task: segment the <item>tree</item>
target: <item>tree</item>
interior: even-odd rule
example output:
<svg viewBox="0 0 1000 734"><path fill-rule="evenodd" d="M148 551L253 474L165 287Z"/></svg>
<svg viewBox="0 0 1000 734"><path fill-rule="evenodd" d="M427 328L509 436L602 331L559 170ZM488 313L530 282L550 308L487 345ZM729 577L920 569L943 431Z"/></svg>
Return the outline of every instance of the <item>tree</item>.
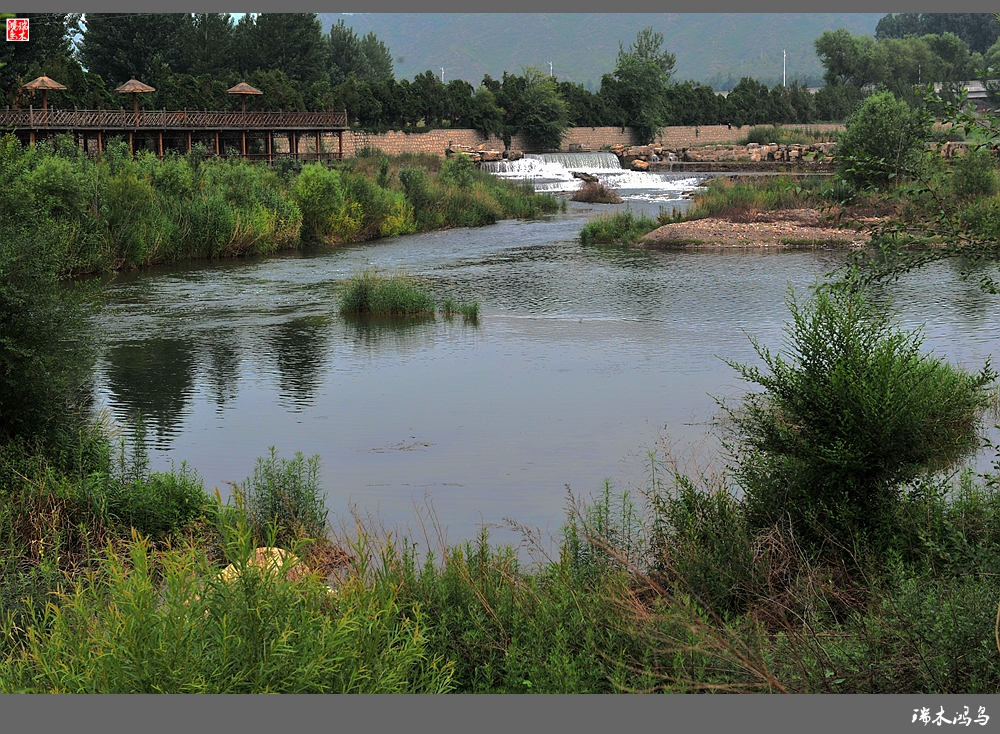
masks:
<svg viewBox="0 0 1000 734"><path fill-rule="evenodd" d="M258 68L264 71L281 70L291 81L311 83L329 79L329 47L323 36L321 22L315 13L264 13L254 17L245 14L236 27L235 32L239 54L239 70L244 76Z"/></svg>
<svg viewBox="0 0 1000 734"><path fill-rule="evenodd" d="M530 144L543 149L558 150L569 126L568 106L559 94L558 87L553 78L537 67L528 67L523 70L524 85L521 105L515 123Z"/></svg>
<svg viewBox="0 0 1000 734"><path fill-rule="evenodd" d="M0 88L5 89L11 102L20 91L18 87L32 78L25 78L31 65L43 66L55 62L64 63L70 61L71 49L68 30L75 21L75 16L64 13L20 13L15 16L30 19L30 41L26 43L6 43L0 47Z"/></svg>
<svg viewBox="0 0 1000 734"><path fill-rule="evenodd" d="M890 92L883 92L867 98L849 120L838 142L837 155L840 162L840 175L856 187L872 186L882 188L905 175L920 153L930 133L929 121Z"/></svg>
<svg viewBox="0 0 1000 734"><path fill-rule="evenodd" d="M875 82L879 79L882 62L875 40L870 36L852 36L848 30L842 28L835 31L825 31L814 43L816 51L825 70L824 79L827 85L845 84L861 88Z"/></svg>
<svg viewBox="0 0 1000 734"><path fill-rule="evenodd" d="M603 98L590 92L581 84L575 84L571 82L561 82L557 85L560 96L567 102L569 121L574 126L588 126L595 127L607 125L608 114Z"/></svg>
<svg viewBox="0 0 1000 734"><path fill-rule="evenodd" d="M767 86L749 77L743 77L726 98L729 107L732 123L740 127L744 125L758 125L774 121L771 114L769 90Z"/></svg>
<svg viewBox="0 0 1000 734"><path fill-rule="evenodd" d="M410 86L410 94L413 105L419 110L419 114L427 126L439 127L444 116L447 99L446 87L430 69L423 73L415 76L413 82Z"/></svg>
<svg viewBox="0 0 1000 734"><path fill-rule="evenodd" d="M602 78L602 92L607 88L607 95L624 114L624 124L632 126L636 133L640 143L646 144L654 140L659 130L666 123L667 113L664 96L675 62L675 56L663 49L663 34L654 32L651 26L638 32L636 41L626 50L621 43L614 73Z"/></svg>
<svg viewBox="0 0 1000 734"><path fill-rule="evenodd" d="M911 35L920 36L929 34L942 35L948 33L954 34L969 46L973 52L984 53L1000 38L1000 28L989 13L903 13L894 15L890 13L878 21L875 37L879 41L889 38L904 38Z"/></svg>
<svg viewBox="0 0 1000 734"><path fill-rule="evenodd" d="M226 76L236 70L237 66L234 53L235 29L231 16L227 13L198 13L184 16L183 29L180 38L180 53L176 63L172 68L173 72L198 76L207 74L219 77Z"/></svg>
<svg viewBox="0 0 1000 734"><path fill-rule="evenodd" d="M359 81L378 82L393 79L392 57L388 47L371 32L362 38L358 37L354 29L346 25L342 18L330 30L327 38L330 60L330 74L332 83L339 84L352 72Z"/></svg>
<svg viewBox="0 0 1000 734"><path fill-rule="evenodd" d="M159 13L151 14L88 14L84 18L85 28L79 50L80 61L87 70L101 76L108 87L112 89L134 77L155 87L170 73L170 68L179 65L181 47L178 42L187 21L182 14Z"/></svg>

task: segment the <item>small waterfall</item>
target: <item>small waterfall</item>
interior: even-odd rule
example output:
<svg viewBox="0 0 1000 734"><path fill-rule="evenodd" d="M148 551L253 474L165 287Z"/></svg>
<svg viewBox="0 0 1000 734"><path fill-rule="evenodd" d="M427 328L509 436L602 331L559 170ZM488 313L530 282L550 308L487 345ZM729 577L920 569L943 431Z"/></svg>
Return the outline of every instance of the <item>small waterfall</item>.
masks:
<svg viewBox="0 0 1000 734"><path fill-rule="evenodd" d="M605 151L597 152L525 154L525 158L539 160L545 163L559 164L568 170L585 170L589 171L604 170L621 170L619 158L613 153Z"/></svg>
<svg viewBox="0 0 1000 734"><path fill-rule="evenodd" d="M618 191L626 199L648 200L653 201L675 199L699 185L699 180L686 174L657 173L641 172L623 169L617 156L607 151L598 152L525 154L524 158L514 161L505 160L481 163L481 169L501 178L530 182L536 191L550 193L575 191L583 185L583 181L574 176L574 172L587 173L598 178L601 184Z"/></svg>
<svg viewBox="0 0 1000 734"><path fill-rule="evenodd" d="M524 158L514 161L505 160L481 163L482 170L499 176L522 178L543 178L560 177L570 171L605 172L622 171L617 155L603 150L602 152L525 154Z"/></svg>

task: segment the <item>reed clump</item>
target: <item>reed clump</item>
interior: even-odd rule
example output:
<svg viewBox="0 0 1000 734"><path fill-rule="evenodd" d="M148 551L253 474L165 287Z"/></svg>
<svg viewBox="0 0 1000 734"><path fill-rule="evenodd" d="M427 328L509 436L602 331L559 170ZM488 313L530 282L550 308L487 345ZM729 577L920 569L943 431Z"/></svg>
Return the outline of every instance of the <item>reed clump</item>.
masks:
<svg viewBox="0 0 1000 734"><path fill-rule="evenodd" d="M660 223L643 213L637 216L630 210L622 212L617 212L609 216L600 216L588 222L581 231L581 240L584 245L593 244L613 244L626 245L635 243L644 235L659 227Z"/></svg>
<svg viewBox="0 0 1000 734"><path fill-rule="evenodd" d="M382 274L375 270L367 270L348 279L341 291L339 298L339 312L343 315L433 315L435 308L434 298L410 276L402 273Z"/></svg>
<svg viewBox="0 0 1000 734"><path fill-rule="evenodd" d="M450 317L456 314L463 316L468 321L477 321L480 313L480 305L477 301L465 302L458 302L449 297L442 302L439 308L440 312L446 317Z"/></svg>

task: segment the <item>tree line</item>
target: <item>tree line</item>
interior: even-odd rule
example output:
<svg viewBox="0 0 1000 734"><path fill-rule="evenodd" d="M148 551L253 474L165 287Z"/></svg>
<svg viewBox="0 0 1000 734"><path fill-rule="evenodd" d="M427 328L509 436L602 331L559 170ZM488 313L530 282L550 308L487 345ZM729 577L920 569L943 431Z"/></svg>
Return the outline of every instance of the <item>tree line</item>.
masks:
<svg viewBox="0 0 1000 734"><path fill-rule="evenodd" d="M461 78L445 82L429 70L410 79L395 79L390 49L372 33L361 37L341 20L325 34L316 13L248 13L236 21L227 13L173 14L121 13L113 14L30 14L32 42L0 46L0 83L10 105L23 107L36 102L21 84L44 73L67 85L67 91L50 93L49 102L58 107L119 108L124 100L112 90L133 76L157 89L139 98L145 108L239 110L240 100L225 90L243 80L264 92L249 101L252 109L279 111L347 110L351 123L375 132L391 129L471 128L509 140L520 131L534 146L557 147L568 126L632 126L641 142L652 142L662 126L797 124L845 119L873 89L887 89L904 98L921 82L973 79L977 69L1000 63L1000 43L974 51L965 36L981 48L986 42L970 20L955 21L942 32L898 37L901 28L923 30L930 22L904 14L882 18L877 36L853 36L844 29L826 32L814 42L825 71L825 86L814 94L797 81L772 87L746 76L724 97L705 84L673 79L675 57L663 47L663 35L647 27L627 47L621 43L614 70L604 75L596 93L570 81L559 82L537 67L523 67L519 73L504 72L499 80L486 75L477 88Z"/></svg>

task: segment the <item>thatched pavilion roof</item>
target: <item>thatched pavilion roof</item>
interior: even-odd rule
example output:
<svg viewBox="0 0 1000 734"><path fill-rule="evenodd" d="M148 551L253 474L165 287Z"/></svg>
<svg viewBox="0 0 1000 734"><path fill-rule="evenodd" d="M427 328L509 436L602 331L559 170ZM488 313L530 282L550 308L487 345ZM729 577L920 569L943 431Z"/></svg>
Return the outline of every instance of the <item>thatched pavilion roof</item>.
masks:
<svg viewBox="0 0 1000 734"><path fill-rule="evenodd" d="M264 93L262 91L244 82L241 82L225 91L229 94L254 95L260 95Z"/></svg>
<svg viewBox="0 0 1000 734"><path fill-rule="evenodd" d="M24 88L32 90L65 90L68 88L63 85L44 75L43 75L21 86Z"/></svg>
<svg viewBox="0 0 1000 734"><path fill-rule="evenodd" d="M114 90L117 93L139 93L156 92L155 88L145 84L133 78L118 87Z"/></svg>

